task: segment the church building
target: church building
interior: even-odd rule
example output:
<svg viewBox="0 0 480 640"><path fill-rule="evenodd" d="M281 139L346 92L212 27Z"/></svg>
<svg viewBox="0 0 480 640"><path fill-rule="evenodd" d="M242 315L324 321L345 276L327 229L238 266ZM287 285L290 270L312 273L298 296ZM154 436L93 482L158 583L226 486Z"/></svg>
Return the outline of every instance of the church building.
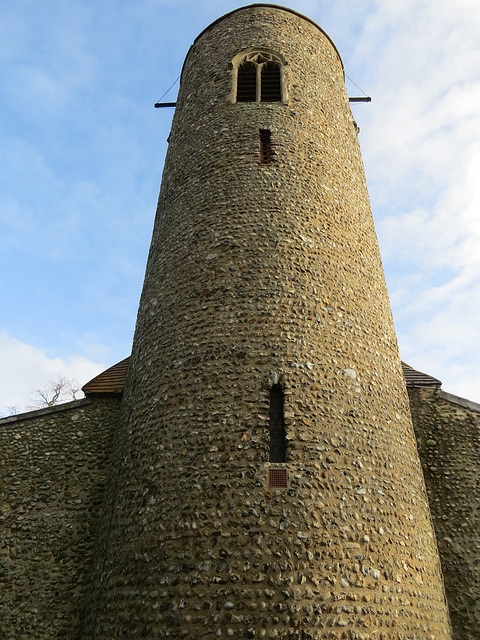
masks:
<svg viewBox="0 0 480 640"><path fill-rule="evenodd" d="M355 123L345 87L343 62L332 40L316 23L290 9L262 3L242 7L217 19L196 38L184 61L131 355L84 385L85 399L0 420L2 455L0 529L0 639L110 640L114 638L283 638L291 640L475 640L480 626L479 484L480 405L442 391L440 381L401 362L368 194Z"/></svg>

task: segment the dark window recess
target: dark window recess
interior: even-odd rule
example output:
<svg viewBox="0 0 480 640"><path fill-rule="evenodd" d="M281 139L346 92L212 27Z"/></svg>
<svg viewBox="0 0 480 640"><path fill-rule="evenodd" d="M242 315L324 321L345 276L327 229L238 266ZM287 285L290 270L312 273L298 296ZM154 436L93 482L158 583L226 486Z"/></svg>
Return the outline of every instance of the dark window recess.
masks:
<svg viewBox="0 0 480 640"><path fill-rule="evenodd" d="M274 102L281 101L281 71L280 64L270 61L263 66L261 73L261 102Z"/></svg>
<svg viewBox="0 0 480 640"><path fill-rule="evenodd" d="M272 156L271 134L270 130L264 129L259 129L260 145L260 164L267 164L271 162Z"/></svg>
<svg viewBox="0 0 480 640"><path fill-rule="evenodd" d="M284 411L284 394L279 384L276 384L271 387L270 396L269 426L270 436L270 441L269 462L285 462L286 445L285 440Z"/></svg>
<svg viewBox="0 0 480 640"><path fill-rule="evenodd" d="M238 68L237 85L237 102L256 102L256 85L257 65L251 62L245 62Z"/></svg>
<svg viewBox="0 0 480 640"><path fill-rule="evenodd" d="M268 480L268 486L272 488L287 488L287 469L269 469Z"/></svg>

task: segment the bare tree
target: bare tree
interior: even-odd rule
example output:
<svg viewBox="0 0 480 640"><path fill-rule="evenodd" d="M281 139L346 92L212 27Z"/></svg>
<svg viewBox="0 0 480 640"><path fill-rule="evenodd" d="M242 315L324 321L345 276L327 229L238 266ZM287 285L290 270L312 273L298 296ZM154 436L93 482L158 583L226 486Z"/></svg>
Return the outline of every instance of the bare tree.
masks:
<svg viewBox="0 0 480 640"><path fill-rule="evenodd" d="M33 405L29 408L36 408L49 407L62 403L78 399L78 395L81 391L79 383L73 379L69 379L59 374L56 378L49 380L45 386L32 391L31 394L35 396Z"/></svg>
<svg viewBox="0 0 480 640"><path fill-rule="evenodd" d="M22 411L21 410L18 405L8 405L6 408L8 412L9 413L4 414L0 414L0 419L2 418L14 416L20 413Z"/></svg>

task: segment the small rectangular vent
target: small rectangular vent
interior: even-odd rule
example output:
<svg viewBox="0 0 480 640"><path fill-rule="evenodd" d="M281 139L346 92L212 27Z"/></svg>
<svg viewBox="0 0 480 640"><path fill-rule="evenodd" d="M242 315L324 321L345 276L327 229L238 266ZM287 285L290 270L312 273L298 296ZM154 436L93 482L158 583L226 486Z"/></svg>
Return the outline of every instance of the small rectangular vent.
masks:
<svg viewBox="0 0 480 640"><path fill-rule="evenodd" d="M268 478L268 486L271 488L287 488L287 469L269 469Z"/></svg>

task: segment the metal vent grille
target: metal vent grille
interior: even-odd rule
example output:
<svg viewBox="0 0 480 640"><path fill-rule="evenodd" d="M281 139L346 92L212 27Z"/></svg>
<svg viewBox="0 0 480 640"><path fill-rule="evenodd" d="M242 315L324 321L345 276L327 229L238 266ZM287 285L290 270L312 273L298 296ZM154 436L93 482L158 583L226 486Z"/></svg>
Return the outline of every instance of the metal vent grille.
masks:
<svg viewBox="0 0 480 640"><path fill-rule="evenodd" d="M268 486L271 488L287 488L287 469L269 469L268 478Z"/></svg>

